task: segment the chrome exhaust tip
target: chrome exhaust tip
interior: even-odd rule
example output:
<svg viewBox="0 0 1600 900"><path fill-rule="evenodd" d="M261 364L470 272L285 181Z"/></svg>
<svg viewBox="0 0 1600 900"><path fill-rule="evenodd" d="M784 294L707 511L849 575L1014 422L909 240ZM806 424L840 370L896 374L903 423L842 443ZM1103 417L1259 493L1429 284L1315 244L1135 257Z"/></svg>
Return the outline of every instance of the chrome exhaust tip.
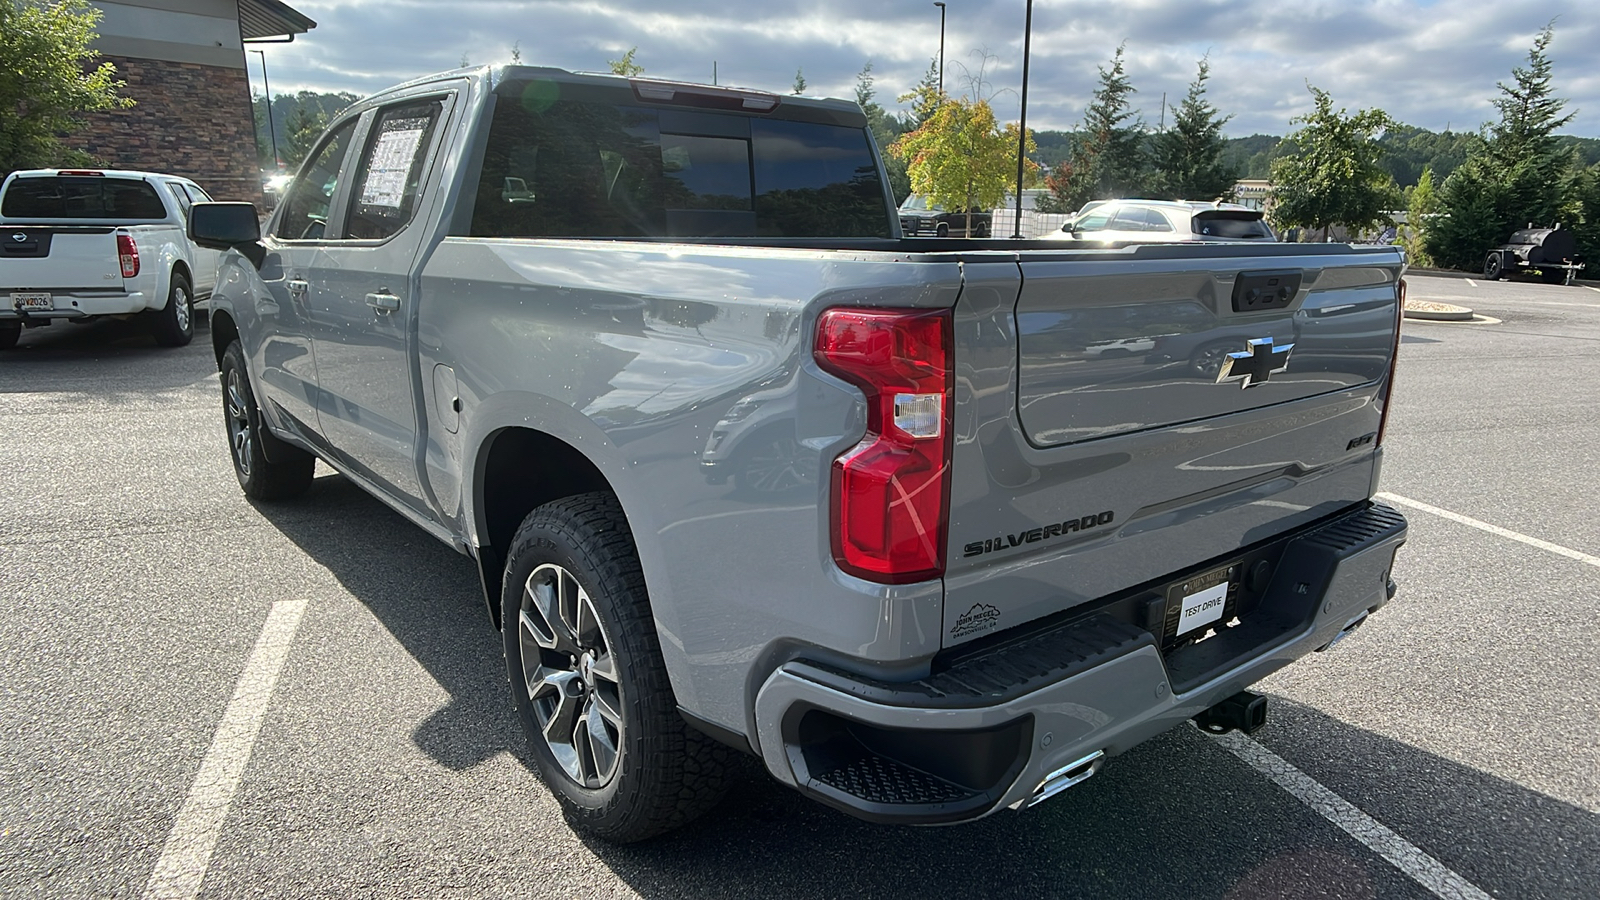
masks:
<svg viewBox="0 0 1600 900"><path fill-rule="evenodd" d="M1013 805L1013 809L1031 808L1088 779L1099 771L1105 760L1104 750L1097 750L1092 753L1054 771L1043 780L1031 795Z"/></svg>

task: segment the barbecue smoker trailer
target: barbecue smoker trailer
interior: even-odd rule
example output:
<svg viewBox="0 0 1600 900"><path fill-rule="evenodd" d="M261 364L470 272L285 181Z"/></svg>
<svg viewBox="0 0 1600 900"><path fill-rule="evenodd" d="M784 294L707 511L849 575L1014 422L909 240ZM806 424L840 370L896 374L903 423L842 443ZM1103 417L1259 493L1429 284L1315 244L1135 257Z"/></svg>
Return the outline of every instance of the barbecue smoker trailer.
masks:
<svg viewBox="0 0 1600 900"><path fill-rule="evenodd" d="M1546 282L1571 284L1576 272L1584 267L1582 263L1576 262L1576 241L1571 231L1561 229L1559 225L1554 228L1529 228L1515 232L1507 243L1488 251L1483 268L1484 278L1491 280L1498 280L1513 272L1538 269Z"/></svg>

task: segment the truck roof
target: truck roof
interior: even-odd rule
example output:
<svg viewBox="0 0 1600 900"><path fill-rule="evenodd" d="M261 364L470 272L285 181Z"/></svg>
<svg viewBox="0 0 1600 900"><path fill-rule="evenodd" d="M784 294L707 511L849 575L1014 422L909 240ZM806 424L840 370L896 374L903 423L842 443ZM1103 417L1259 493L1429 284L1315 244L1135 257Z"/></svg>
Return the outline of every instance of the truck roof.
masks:
<svg viewBox="0 0 1600 900"><path fill-rule="evenodd" d="M384 90L360 102L365 104L378 98L434 82L464 77L486 80L494 90L509 82L544 80L565 84L629 90L642 102L704 106L713 98L724 101L727 107L758 115L772 113L784 108L815 111L810 118L820 113L823 118L865 126L865 117L856 103L850 100L796 96L749 88L597 73L575 72L554 67L515 65L487 65L450 70L411 80Z"/></svg>

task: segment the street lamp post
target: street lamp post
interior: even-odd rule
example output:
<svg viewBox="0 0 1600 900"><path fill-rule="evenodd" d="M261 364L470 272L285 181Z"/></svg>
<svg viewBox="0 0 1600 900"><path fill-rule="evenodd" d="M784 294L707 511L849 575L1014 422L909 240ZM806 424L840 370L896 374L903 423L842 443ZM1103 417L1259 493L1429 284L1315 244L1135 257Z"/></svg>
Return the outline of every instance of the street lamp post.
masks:
<svg viewBox="0 0 1600 900"><path fill-rule="evenodd" d="M1012 238L1019 239L1023 237L1021 223L1023 189L1025 168L1026 134L1026 111L1031 43L1031 24L1033 0L1027 0L1026 9L1024 50L1019 121L1019 137L1014 227Z"/></svg>
<svg viewBox="0 0 1600 900"><path fill-rule="evenodd" d="M944 52L945 48L945 36L946 2L934 2L934 5L940 9L941 13L940 47L939 54L938 76L939 82L938 86L941 99L944 93L943 84Z"/></svg>
<svg viewBox="0 0 1600 900"><path fill-rule="evenodd" d="M274 166L275 169L281 165L276 141L271 94L264 51L252 50L248 52L254 53L261 57L266 105L266 116L269 126Z"/></svg>

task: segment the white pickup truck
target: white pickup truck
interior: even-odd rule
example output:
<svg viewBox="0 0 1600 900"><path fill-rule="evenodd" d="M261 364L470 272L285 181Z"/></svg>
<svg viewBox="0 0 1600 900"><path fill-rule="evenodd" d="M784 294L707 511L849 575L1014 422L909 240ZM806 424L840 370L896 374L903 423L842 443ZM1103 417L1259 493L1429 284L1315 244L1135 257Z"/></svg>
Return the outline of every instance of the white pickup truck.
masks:
<svg viewBox="0 0 1600 900"><path fill-rule="evenodd" d="M215 285L218 252L197 247L185 236L188 212L193 203L211 201L205 191L188 179L155 173L105 170L31 170L12 173L0 187L0 351L15 347L23 327L39 327L58 320L83 321L94 317L143 315L149 318L156 342L164 346L185 346L193 338L195 301L208 299Z"/></svg>

